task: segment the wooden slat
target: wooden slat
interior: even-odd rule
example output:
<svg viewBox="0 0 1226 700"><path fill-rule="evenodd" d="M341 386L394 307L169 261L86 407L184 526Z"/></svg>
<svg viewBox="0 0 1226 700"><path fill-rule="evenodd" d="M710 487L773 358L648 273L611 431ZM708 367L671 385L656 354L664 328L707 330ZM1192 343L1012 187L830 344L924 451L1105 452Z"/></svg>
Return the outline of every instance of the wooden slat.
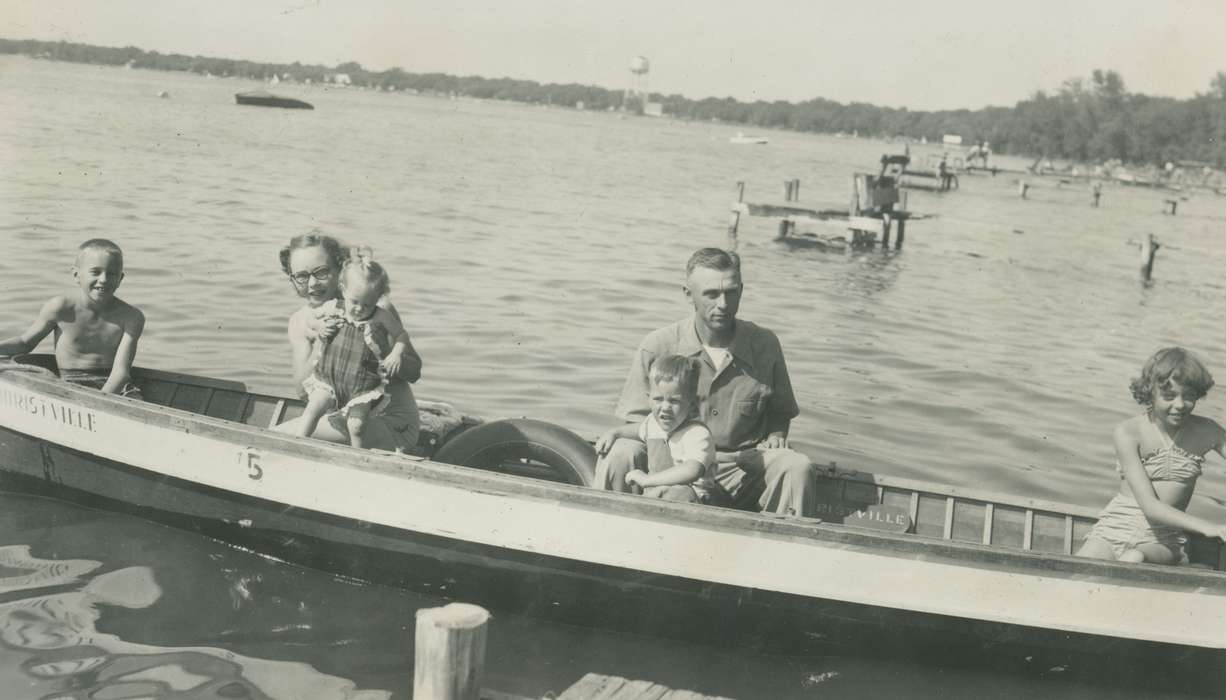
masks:
<svg viewBox="0 0 1226 700"><path fill-rule="evenodd" d="M177 382L172 384L173 388L169 394L166 400L165 406L169 407L173 406L174 401L182 384Z"/></svg>
<svg viewBox="0 0 1226 700"><path fill-rule="evenodd" d="M955 503L955 498L951 496L946 498L946 509L942 539L948 540L952 538L953 519Z"/></svg>
<svg viewBox="0 0 1226 700"><path fill-rule="evenodd" d="M918 518L919 502L919 491L912 491L909 513L912 523L913 530L915 529Z"/></svg>
<svg viewBox="0 0 1226 700"><path fill-rule="evenodd" d="M285 411L286 405L286 399L279 399L274 408L272 416L269 423L268 428L274 428L279 423L281 418Z"/></svg>
<svg viewBox="0 0 1226 700"><path fill-rule="evenodd" d="M994 504L990 502L985 504L985 512L983 534L982 543L986 545L990 545L992 541L992 534L994 515Z"/></svg>
<svg viewBox="0 0 1226 700"><path fill-rule="evenodd" d="M981 501L1027 509L1073 515L1095 520L1102 507L1089 507L1038 499L1021 497L1011 494L971 488L949 486L899 477L879 475L867 472L856 472L852 470L841 471L837 475L848 480L875 484L898 489L940 496L952 496L962 499Z"/></svg>
<svg viewBox="0 0 1226 700"><path fill-rule="evenodd" d="M1070 515L1066 515L1065 518L1064 554L1068 555L1072 555L1073 537L1073 517Z"/></svg>
<svg viewBox="0 0 1226 700"><path fill-rule="evenodd" d="M244 394L238 403L236 414L232 419L234 422L243 423L246 416L247 411L250 406L253 399L252 394Z"/></svg>
<svg viewBox="0 0 1226 700"><path fill-rule="evenodd" d="M209 407L217 390L215 387L209 387L207 391L201 407L198 412L202 415L207 415Z"/></svg>
<svg viewBox="0 0 1226 700"><path fill-rule="evenodd" d="M1032 549L1032 539L1034 523L1034 511L1028 508L1025 512L1025 522L1023 530L1023 550L1028 551Z"/></svg>

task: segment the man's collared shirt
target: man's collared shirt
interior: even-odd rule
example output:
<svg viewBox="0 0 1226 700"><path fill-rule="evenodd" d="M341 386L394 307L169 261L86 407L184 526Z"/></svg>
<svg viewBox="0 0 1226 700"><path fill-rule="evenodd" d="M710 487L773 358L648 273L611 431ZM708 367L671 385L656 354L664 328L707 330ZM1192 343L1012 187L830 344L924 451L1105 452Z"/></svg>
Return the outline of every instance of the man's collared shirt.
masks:
<svg viewBox="0 0 1226 700"><path fill-rule="evenodd" d="M770 419L791 419L799 414L780 344L774 333L753 323L738 319L729 349L733 359L722 371L717 372L708 354L704 350L691 317L649 333L636 352L616 409L617 414L630 421L640 420L650 412L648 372L657 357L674 354L695 358L700 368L698 393L700 418L711 431L717 451L732 451L750 448L765 438Z"/></svg>

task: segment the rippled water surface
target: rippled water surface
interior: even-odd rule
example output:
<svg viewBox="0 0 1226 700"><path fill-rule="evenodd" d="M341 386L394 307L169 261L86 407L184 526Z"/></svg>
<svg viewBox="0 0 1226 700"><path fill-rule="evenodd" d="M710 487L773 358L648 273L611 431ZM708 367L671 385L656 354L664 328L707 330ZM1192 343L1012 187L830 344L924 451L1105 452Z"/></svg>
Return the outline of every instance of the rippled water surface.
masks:
<svg viewBox="0 0 1226 700"><path fill-rule="evenodd" d="M485 416L526 415L558 422L591 437L606 427L632 351L645 332L688 314L680 286L685 258L695 247L724 244L735 181L745 180L747 201L779 201L784 179L801 178L803 203L844 206L853 172L871 170L887 144L772 131L769 146L731 146L728 127L517 105L282 85L280 91L315 103L312 112L238 107L231 96L252 83L0 57L0 238L4 245L0 334L16 334L51 294L68 285L74 245L96 235L114 238L125 248L127 275L121 293L148 317L139 364L284 387L290 370L284 321L298 303L277 265L277 250L291 236L316 227L372 248L390 270L394 298L426 363L418 393ZM1136 410L1126 386L1150 351L1167 344L1186 344L1224 373L1220 236L1226 228L1226 199L1191 193L1175 217L1161 214L1167 194L1139 188L1106 188L1101 209L1091 209L1086 186L1034 179L1027 201L1017 197L1015 175L963 176L960 190L945 196L911 191L909 208L939 216L911 224L901 252L855 252L780 245L771 219L742 219L739 245L747 288L741 314L779 332L802 410L792 440L819 460L905 477L1097 506L1116 488L1109 430ZM5 588L0 607L34 610L51 627L66 668L99 663L163 690L204 678L239 678L271 696L296 697L294 688L259 685L264 677L292 678L322 697L406 692L408 628L419 598L276 564L142 522L18 497L0 497L0 552L80 565L53 584ZM855 697L885 683L904 694L978 696L986 686L1006 695L1107 693L1093 684L1059 683L1059 673L1016 676L901 666L887 660L734 656L506 619L495 622L491 667L527 694L562 688L590 669L654 679L739 697ZM63 687L29 670L35 656L6 636L0 674L35 698ZM1203 477L1191 509L1225 519L1226 482L1219 467ZM1152 287L1139 284L1137 240L1152 232L1162 241ZM1197 410L1222 420L1226 402L1213 392ZM130 656L184 654L157 662Z"/></svg>

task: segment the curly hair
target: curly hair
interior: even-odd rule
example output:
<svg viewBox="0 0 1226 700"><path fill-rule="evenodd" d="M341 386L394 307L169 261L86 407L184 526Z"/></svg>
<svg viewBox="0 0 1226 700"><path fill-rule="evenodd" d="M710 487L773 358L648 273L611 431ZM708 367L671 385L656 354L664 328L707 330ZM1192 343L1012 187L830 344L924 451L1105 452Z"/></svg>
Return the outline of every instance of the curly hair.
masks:
<svg viewBox="0 0 1226 700"><path fill-rule="evenodd" d="M1157 351L1146 361L1139 376L1131 381L1130 390L1135 400L1142 405L1151 405L1155 388L1163 387L1172 382L1179 384L1184 389L1186 398L1193 401L1198 400L1207 394L1214 385L1214 379L1209 371L1196 355L1181 347L1167 347Z"/></svg>
<svg viewBox="0 0 1226 700"><path fill-rule="evenodd" d="M339 284L341 289L345 289L351 276L357 275L372 289L377 291L380 298L390 294L390 280L385 268L373 259L373 251L368 247L358 247L350 250L339 275Z"/></svg>
<svg viewBox="0 0 1226 700"><path fill-rule="evenodd" d="M329 266L336 270L340 270L348 259L350 254L348 247L337 239L329 235L323 234L318 228L306 233L293 237L287 245L279 251L279 259L282 270L287 276L291 274L289 260L293 251L305 248L319 247L323 249L328 258Z"/></svg>

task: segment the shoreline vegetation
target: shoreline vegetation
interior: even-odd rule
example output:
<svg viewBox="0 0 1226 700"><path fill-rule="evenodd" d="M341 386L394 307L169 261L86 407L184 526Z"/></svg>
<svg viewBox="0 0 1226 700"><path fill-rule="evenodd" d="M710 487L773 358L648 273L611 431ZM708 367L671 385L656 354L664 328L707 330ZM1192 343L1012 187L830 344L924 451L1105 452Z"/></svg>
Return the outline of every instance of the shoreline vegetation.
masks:
<svg viewBox="0 0 1226 700"><path fill-rule="evenodd" d="M1127 92L1122 77L1114 71L1094 70L1089 79L1066 79L1055 92L1040 91L1010 107L991 106L976 110L915 111L860 103L844 104L819 97L801 102L740 102L730 97L695 99L676 94L651 93L645 101L661 104L663 114L671 118L834 135L854 134L894 141L941 143L944 134L961 135L965 148L984 140L997 153L1082 164L1117 164L1138 166L1159 179L1179 173L1187 185L1220 186L1226 166L1226 71L1219 71L1210 82L1208 92L1183 100ZM209 76L499 100L601 111L642 111L643 103L624 105L624 91L580 84L543 84L528 80L408 72L396 66L382 71L367 70L354 61L334 66L274 63L162 53L132 47L114 48L58 41L0 39L0 54L18 54L40 59L188 72Z"/></svg>

